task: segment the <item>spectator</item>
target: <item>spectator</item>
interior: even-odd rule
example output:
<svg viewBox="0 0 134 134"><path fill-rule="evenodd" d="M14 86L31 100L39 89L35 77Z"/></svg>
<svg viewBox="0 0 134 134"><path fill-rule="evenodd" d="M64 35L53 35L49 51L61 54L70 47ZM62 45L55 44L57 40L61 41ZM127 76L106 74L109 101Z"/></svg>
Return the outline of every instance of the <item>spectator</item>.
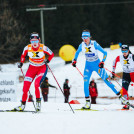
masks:
<svg viewBox="0 0 134 134"><path fill-rule="evenodd" d="M69 80L67 79L66 78L63 86L64 91L65 101L63 102L68 103L70 92L71 85L70 87L68 86Z"/></svg>
<svg viewBox="0 0 134 134"><path fill-rule="evenodd" d="M51 84L48 83L48 78L46 76L44 80L41 84L41 87L42 95L45 103L46 102L48 101L49 87L55 88L58 89L56 87L51 85Z"/></svg>
<svg viewBox="0 0 134 134"><path fill-rule="evenodd" d="M98 95L97 87L95 82L93 81L95 80L92 80L89 85L89 89L91 98L91 104L96 104L96 99Z"/></svg>

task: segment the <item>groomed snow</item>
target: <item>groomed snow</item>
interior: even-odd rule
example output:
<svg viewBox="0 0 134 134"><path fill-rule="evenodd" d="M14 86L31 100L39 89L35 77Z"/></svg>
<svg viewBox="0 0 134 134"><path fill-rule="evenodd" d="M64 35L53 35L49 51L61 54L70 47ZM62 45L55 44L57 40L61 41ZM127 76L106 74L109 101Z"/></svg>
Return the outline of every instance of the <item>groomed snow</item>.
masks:
<svg viewBox="0 0 134 134"><path fill-rule="evenodd" d="M34 114L32 113L14 113L0 112L0 134L60 134L82 134L86 133L97 134L129 134L133 133L134 117L133 119L134 112L131 107L131 111L119 111L115 109L121 109L122 107L120 100L116 99L105 99L97 98L97 105L92 105L92 109L100 110L98 111L75 111L75 115L71 110L68 104L64 104L64 98L59 88L57 90L50 88L49 99L47 103L42 102L42 108L41 113ZM70 100L78 100L81 104L73 104L71 105L73 109L80 108L84 105L85 101L84 99L83 86L83 80L81 76L77 70L70 65L72 64L65 65L63 60L56 56L49 65L61 87L62 88L65 79L68 78L70 81L70 85L72 85L71 92ZM17 102L0 102L0 110L11 109L21 104L20 103L22 92L23 83L19 83L16 85L17 89ZM115 97L114 93L103 83L97 80L98 76L95 72L92 77L97 81L98 90L99 94L99 97L104 96ZM120 49L114 50L113 51L107 48L105 49L108 53L108 56L105 65L110 71L112 68L112 64L113 60L116 56L121 54ZM9 72L17 72L17 79L20 74L21 76L21 71L18 69L16 64L10 64L6 65L1 65L3 73L6 75L4 76L8 78ZM83 54L79 57L77 67L81 70L79 71L83 72L84 66ZM50 71L47 75L51 84L58 86L52 76ZM33 104L27 101L26 110L34 110ZM25 63L23 68L24 74L27 69L28 65L29 64ZM133 95L133 89L132 85L129 90L129 95ZM34 88L33 83L30 90L34 96ZM121 72L122 70L119 64L116 72ZM130 47L131 50L134 54L134 47ZM133 100L129 102L134 103ZM99 53L100 57L103 56Z"/></svg>

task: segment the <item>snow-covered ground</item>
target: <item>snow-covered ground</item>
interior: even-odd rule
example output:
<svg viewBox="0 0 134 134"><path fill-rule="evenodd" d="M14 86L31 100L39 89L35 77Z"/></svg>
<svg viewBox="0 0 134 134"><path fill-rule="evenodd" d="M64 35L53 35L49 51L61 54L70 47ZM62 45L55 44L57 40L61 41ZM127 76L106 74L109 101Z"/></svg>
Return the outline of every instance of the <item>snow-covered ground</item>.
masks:
<svg viewBox="0 0 134 134"><path fill-rule="evenodd" d="M98 134L120 134L133 133L133 128L134 120L133 116L134 112L133 110L129 111L119 111L114 109L121 109L122 105L118 99L105 99L97 98L97 104L92 105L92 109L100 110L98 111L75 111L75 115L71 110L68 104L64 104L64 98L59 88L56 90L50 87L49 98L47 103L42 102L42 108L41 113L36 114L28 113L8 113L0 112L0 134L15 134L13 133L25 134L29 133L34 134L77 134L89 133ZM85 102L83 88L83 81L82 77L76 69L71 66L71 64L65 65L63 60L59 57L55 57L49 65L61 87L61 89L66 78L70 79L69 80L69 84L72 85L71 92L70 100L78 100L81 104L73 104L71 105L73 109L80 108L84 105ZM19 105L20 105L20 99L21 101L23 83L19 83L17 81L16 88L17 102L0 102L0 109L11 109ZM110 88L105 85L102 81L96 80L100 77L95 73L93 73L92 77L97 83L98 88L99 96L100 97L104 96L115 97L115 95ZM17 80L20 75L22 75L20 69L18 69L16 64L9 64L7 65L1 65L2 69L0 73L5 75L5 77L9 77L10 72L15 73ZM116 56L121 54L120 49L115 50L111 50L108 48L104 49L108 52L108 56L105 63L105 67L112 71L112 63ZM77 67L83 74L85 60L83 55L81 54L78 59ZM58 86L53 77L50 70L47 75L49 79L50 84L54 85L58 87ZM34 110L33 103L27 101L26 110ZM134 87L130 86L129 91L129 95L134 96ZM32 84L30 90L35 100L34 91L34 85ZM22 69L25 73L28 67L28 63L25 63ZM121 72L122 70L120 64L118 64L116 72ZM130 47L130 49L134 54L134 47ZM113 82L120 90L120 86L115 82ZM101 59L103 54L99 53ZM119 82L121 85L121 80ZM130 102L134 104L131 100Z"/></svg>

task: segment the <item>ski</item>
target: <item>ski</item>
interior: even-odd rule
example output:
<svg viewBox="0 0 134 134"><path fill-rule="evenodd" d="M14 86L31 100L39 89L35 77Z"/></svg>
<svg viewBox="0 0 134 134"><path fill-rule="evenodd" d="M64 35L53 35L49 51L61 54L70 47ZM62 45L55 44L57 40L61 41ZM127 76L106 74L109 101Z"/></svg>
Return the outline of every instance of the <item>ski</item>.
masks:
<svg viewBox="0 0 134 134"><path fill-rule="evenodd" d="M0 112L27 112L38 113L37 111L31 111L27 110L21 111L9 110L0 110Z"/></svg>
<svg viewBox="0 0 134 134"><path fill-rule="evenodd" d="M133 113L134 110L132 109L104 109L104 111L132 111Z"/></svg>
<svg viewBox="0 0 134 134"><path fill-rule="evenodd" d="M133 105L129 103L128 106L129 106L133 108L134 108L134 105Z"/></svg>
<svg viewBox="0 0 134 134"><path fill-rule="evenodd" d="M84 109L80 108L82 109L75 109L73 110L80 111L98 111L100 110L90 109Z"/></svg>
<svg viewBox="0 0 134 134"><path fill-rule="evenodd" d="M133 109L103 109L99 110L91 109L84 109L80 108L82 109L73 109L76 111L134 111Z"/></svg>
<svg viewBox="0 0 134 134"><path fill-rule="evenodd" d="M117 109L117 111L134 111L131 109Z"/></svg>

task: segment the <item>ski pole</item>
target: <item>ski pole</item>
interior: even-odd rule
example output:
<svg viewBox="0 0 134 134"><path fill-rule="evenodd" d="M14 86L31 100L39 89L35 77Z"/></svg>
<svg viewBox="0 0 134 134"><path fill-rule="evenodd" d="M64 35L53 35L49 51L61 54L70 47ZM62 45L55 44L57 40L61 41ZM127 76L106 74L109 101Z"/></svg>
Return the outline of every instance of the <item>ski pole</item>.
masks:
<svg viewBox="0 0 134 134"><path fill-rule="evenodd" d="M48 67L54 78L61 91L65 98L67 100L60 86L53 73L51 69L48 64L46 64ZM68 103L69 105L73 113L74 113L74 111L71 106L69 102Z"/></svg>
<svg viewBox="0 0 134 134"><path fill-rule="evenodd" d="M114 79L118 84L121 88L122 88L122 87L119 82L115 79Z"/></svg>
<svg viewBox="0 0 134 134"><path fill-rule="evenodd" d="M20 68L23 76L23 80L25 76L24 75L22 68ZM35 109L37 113L37 110L35 106L34 101L32 101ZM29 93L31 96L30 90Z"/></svg>
<svg viewBox="0 0 134 134"><path fill-rule="evenodd" d="M83 78L83 75L77 67L76 68Z"/></svg>
<svg viewBox="0 0 134 134"><path fill-rule="evenodd" d="M113 72L108 69L104 67L104 69L105 69L113 74L119 78L121 77L119 76Z"/></svg>
<svg viewBox="0 0 134 134"><path fill-rule="evenodd" d="M119 78L121 77L115 74L115 73L104 67L104 69L105 69L113 74ZM122 87L118 81L114 79L118 84L121 88L122 88Z"/></svg>
<svg viewBox="0 0 134 134"><path fill-rule="evenodd" d="M104 69L105 69L113 74L115 74L115 77L116 75L119 79L121 77L119 76L113 72L108 69L104 67ZM132 86L134 86L133 82L131 85ZM127 80L122 79L125 81ZM120 85L117 81L116 82Z"/></svg>

